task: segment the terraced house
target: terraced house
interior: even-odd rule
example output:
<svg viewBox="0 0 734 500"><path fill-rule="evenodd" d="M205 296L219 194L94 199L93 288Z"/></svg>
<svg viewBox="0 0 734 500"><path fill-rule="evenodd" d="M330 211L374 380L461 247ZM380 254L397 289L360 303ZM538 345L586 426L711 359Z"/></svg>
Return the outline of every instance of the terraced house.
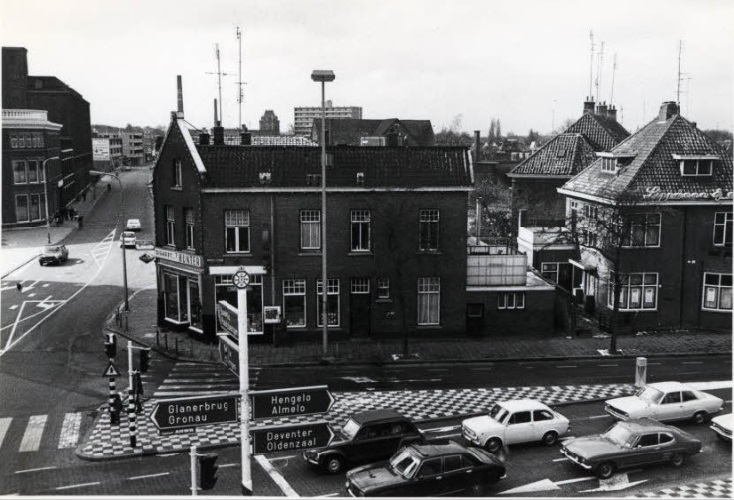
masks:
<svg viewBox="0 0 734 500"><path fill-rule="evenodd" d="M248 328L254 342L269 342L281 334L294 341L320 338L322 224L320 148L312 146L255 146L245 131L240 144L225 144L223 127L212 127L212 136L201 133L195 143L180 111L173 114L153 175L156 246L160 323L210 338L225 331L216 319L215 304L224 300L236 306L237 294L230 276L212 274L212 268L223 266L265 266L265 274L252 276L248 293ZM473 185L471 161L465 147L369 147L341 146L327 148L330 161L327 171L328 326L331 340L399 335L406 330L417 336L450 336L465 333L467 196ZM270 307L280 308L280 323L273 325L264 319Z"/></svg>
<svg viewBox="0 0 734 500"><path fill-rule="evenodd" d="M637 331L649 328L696 328L731 331L732 319L732 158L690 121L681 116L675 102L664 102L660 108L659 115L639 131L607 152L599 152L594 162L557 190L567 198L567 216L572 217L576 214L590 222L588 230L581 235L581 253L579 266L583 271L582 279L584 294L593 297L598 317L608 316L614 305L614 268L621 274L619 301L622 330ZM632 213L619 225L625 230L616 267L594 249L605 235L603 230L594 230L593 223L602 213L615 207L622 199L633 200Z"/></svg>

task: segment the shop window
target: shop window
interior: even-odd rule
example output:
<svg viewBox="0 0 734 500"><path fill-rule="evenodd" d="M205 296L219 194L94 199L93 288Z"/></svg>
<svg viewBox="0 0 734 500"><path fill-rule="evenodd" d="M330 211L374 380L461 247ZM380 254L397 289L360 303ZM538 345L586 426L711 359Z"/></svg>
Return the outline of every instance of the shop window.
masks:
<svg viewBox="0 0 734 500"><path fill-rule="evenodd" d="M732 274L708 273L704 273L703 299L702 310L719 311L724 311L728 312L732 310Z"/></svg>
<svg viewBox="0 0 734 500"><path fill-rule="evenodd" d="M620 275L621 286L619 300L619 310L657 310L658 273L630 273ZM613 308L614 292L614 275L610 273L607 302L608 308Z"/></svg>
<svg viewBox="0 0 734 500"><path fill-rule="evenodd" d="M250 215L248 210L225 210L225 234L226 252L230 253L245 252L250 252Z"/></svg>
<svg viewBox="0 0 734 500"><path fill-rule="evenodd" d="M263 333L263 298L262 275L250 275L250 282L247 289L247 326L249 335L258 335ZM215 283L215 302L217 303L222 300L227 302L234 307L238 308L238 298L237 289L232 282L231 276L217 276ZM217 326L217 331L222 333L225 331Z"/></svg>
<svg viewBox="0 0 734 500"><path fill-rule="evenodd" d="M418 279L417 301L418 319L417 318L418 325L440 325L440 278L436 277L425 277Z"/></svg>
<svg viewBox="0 0 734 500"><path fill-rule="evenodd" d="M306 279L290 279L288 280L283 280L283 300L284 306L283 317L288 328L306 328Z"/></svg>
<svg viewBox="0 0 734 500"><path fill-rule="evenodd" d="M16 195L16 222L30 222L28 200L28 195Z"/></svg>
<svg viewBox="0 0 734 500"><path fill-rule="evenodd" d="M339 279L331 278L327 280L327 325L335 327L340 326L340 288ZM317 326L322 327L323 325L322 305L323 301L322 296L323 291L322 280L317 280Z"/></svg>

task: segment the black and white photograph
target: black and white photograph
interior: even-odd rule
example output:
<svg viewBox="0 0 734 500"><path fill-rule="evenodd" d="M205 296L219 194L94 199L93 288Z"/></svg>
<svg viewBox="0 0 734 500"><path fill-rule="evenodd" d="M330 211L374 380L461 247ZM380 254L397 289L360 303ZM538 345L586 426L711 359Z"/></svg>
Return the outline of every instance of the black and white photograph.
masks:
<svg viewBox="0 0 734 500"><path fill-rule="evenodd" d="M714 0L0 0L2 135L0 262L0 497L259 497L732 498L732 268L734 129L734 1Z"/></svg>

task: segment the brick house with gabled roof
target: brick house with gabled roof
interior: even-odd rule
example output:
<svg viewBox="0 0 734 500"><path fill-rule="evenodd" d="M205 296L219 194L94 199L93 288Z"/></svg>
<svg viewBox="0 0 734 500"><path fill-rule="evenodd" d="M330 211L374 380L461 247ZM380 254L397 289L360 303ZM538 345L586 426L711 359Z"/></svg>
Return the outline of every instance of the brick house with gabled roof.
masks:
<svg viewBox="0 0 734 500"><path fill-rule="evenodd" d="M632 331L658 327L717 329L731 331L732 309L732 158L691 122L680 116L676 103L666 101L661 107L658 117L608 152L600 152L596 161L561 187L558 192L567 197L567 213L595 213L624 196L638 197L628 243L622 249L619 272L625 276L625 284L620 294L621 328ZM582 242L581 258L577 265L582 270L584 293L595 296L596 310L600 316L608 315L613 305L609 263L591 249L585 249Z"/></svg>
<svg viewBox="0 0 734 500"><path fill-rule="evenodd" d="M388 145L386 141L391 140L390 134L396 134L394 139L404 146L419 146L426 147L435 145L435 135L430 120L401 120L397 118L385 119L365 119L342 118L338 119L326 119L326 128L329 145L349 145L353 146L372 145ZM320 144L321 130L321 124L320 120L314 120L311 137L316 142Z"/></svg>
<svg viewBox="0 0 734 500"><path fill-rule="evenodd" d="M215 313L215 304L222 300L236 305L236 291L230 276L212 275L212 266L266 266L266 275L253 275L248 293L249 330L255 342L273 341L273 328L294 340L313 340L321 336L320 292L321 288L321 151L318 147L225 145L222 127L213 127L213 140L205 133L195 143L181 112L174 113L153 171L155 234L160 323L208 338L223 332ZM407 330L414 336L445 336L465 333L467 197L473 186L472 164L466 147L362 147L340 146L327 148L331 164L327 169L328 319L330 339L400 335ZM279 307L282 320L278 327L266 323L264 313L269 306Z"/></svg>

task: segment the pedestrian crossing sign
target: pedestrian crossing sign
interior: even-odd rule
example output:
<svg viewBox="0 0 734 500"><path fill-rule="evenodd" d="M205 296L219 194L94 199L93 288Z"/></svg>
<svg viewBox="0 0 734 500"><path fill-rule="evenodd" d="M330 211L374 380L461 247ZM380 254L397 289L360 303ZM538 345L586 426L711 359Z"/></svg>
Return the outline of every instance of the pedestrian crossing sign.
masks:
<svg viewBox="0 0 734 500"><path fill-rule="evenodd" d="M103 376L110 377L115 377L120 375L119 371L117 369L111 361L110 361L104 373L103 372Z"/></svg>

